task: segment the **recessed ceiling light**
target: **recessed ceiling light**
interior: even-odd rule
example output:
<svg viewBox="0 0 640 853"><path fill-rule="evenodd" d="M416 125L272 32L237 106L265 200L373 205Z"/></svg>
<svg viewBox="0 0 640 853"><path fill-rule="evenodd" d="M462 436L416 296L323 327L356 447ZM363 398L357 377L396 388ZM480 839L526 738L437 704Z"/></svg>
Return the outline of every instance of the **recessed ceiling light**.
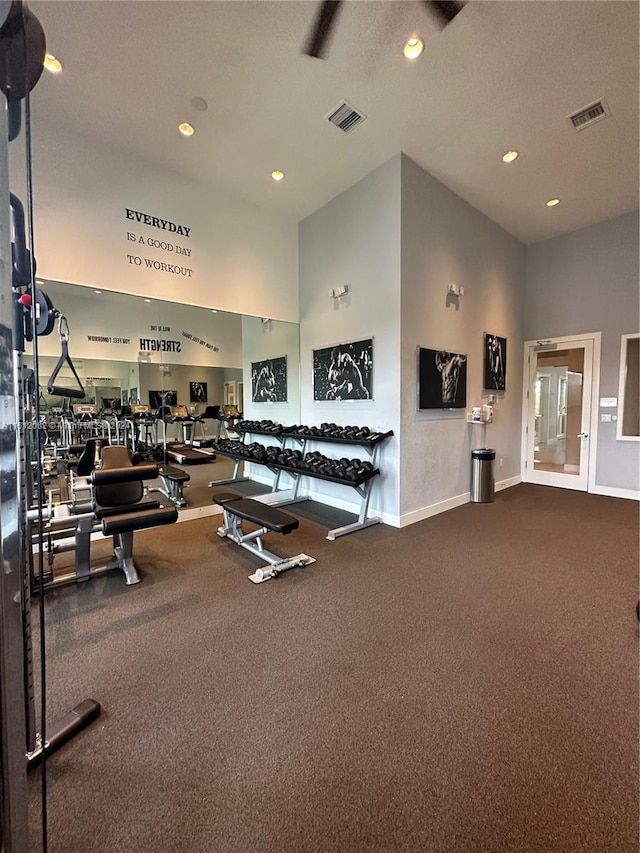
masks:
<svg viewBox="0 0 640 853"><path fill-rule="evenodd" d="M412 60L418 58L422 53L424 49L424 43L418 36L413 36L406 41L403 50L404 56L408 59Z"/></svg>
<svg viewBox="0 0 640 853"><path fill-rule="evenodd" d="M208 104L204 98L196 96L191 99L191 103L194 108L199 111L206 111L208 108Z"/></svg>
<svg viewBox="0 0 640 853"><path fill-rule="evenodd" d="M62 71L62 65L60 61L54 56L46 52L43 64L46 69L52 73L58 73Z"/></svg>
<svg viewBox="0 0 640 853"><path fill-rule="evenodd" d="M217 309L210 309L212 313L217 313Z"/></svg>
<svg viewBox="0 0 640 853"><path fill-rule="evenodd" d="M101 292L103 291L95 289L94 292L94 293L99 295L103 293Z"/></svg>
<svg viewBox="0 0 640 853"><path fill-rule="evenodd" d="M556 206L560 203L560 199L556 198L553 198L546 202L547 206L552 207Z"/></svg>
<svg viewBox="0 0 640 853"><path fill-rule="evenodd" d="M151 299L147 298L146 298L143 300L147 303L151 303L152 301Z"/></svg>
<svg viewBox="0 0 640 853"><path fill-rule="evenodd" d="M274 170L271 174L272 177L274 181L279 182L283 180L285 176L283 172L280 170Z"/></svg>
<svg viewBox="0 0 640 853"><path fill-rule="evenodd" d="M515 151L508 151L503 155L502 160L506 163L514 162L513 161L519 157L519 152Z"/></svg>
<svg viewBox="0 0 640 853"><path fill-rule="evenodd" d="M195 129L190 123L184 122L179 125L178 128L181 134L188 137L193 135L195 133Z"/></svg>

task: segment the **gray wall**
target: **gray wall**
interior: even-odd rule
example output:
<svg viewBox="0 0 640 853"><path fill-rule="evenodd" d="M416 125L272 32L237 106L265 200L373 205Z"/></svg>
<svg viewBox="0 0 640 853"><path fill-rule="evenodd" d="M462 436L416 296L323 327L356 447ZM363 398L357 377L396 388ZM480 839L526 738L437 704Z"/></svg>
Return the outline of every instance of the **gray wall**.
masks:
<svg viewBox="0 0 640 853"><path fill-rule="evenodd" d="M345 425L366 425L378 431L394 430L396 436L384 443L379 460L380 473L372 493L371 507L389 521L397 520L399 508L399 453L398 449L400 382L400 177L401 158L399 154L299 224L301 380L301 423L312 425L327 421ZM373 338L373 399L322 403L313 401L312 350L334 344ZM309 481L309 486L334 504L354 501L353 490L318 481ZM361 456L345 445L318 444L317 449L329 456ZM330 289L347 284L349 293L337 299L330 298Z"/></svg>
<svg viewBox="0 0 640 853"><path fill-rule="evenodd" d="M429 507L445 502L467 500L470 487L470 450L485 443L497 450L496 481L507 481L520 475L525 246L403 155L402 160L402 417L401 440L401 513L405 522L430 514ZM467 354L467 409L485 402L488 393L483 393L483 332L488 332L507 338L506 390L499 393L494 408L494 423L484 428L466 422L466 412L417 411L417 346ZM446 295L450 282L463 286L466 294L456 299Z"/></svg>
<svg viewBox="0 0 640 853"><path fill-rule="evenodd" d="M639 332L639 216L637 211L569 234L538 243L528 248L524 335L529 340L601 331L602 343L599 397L618 397L618 391L621 335ZM598 431L596 481L597 486L636 490L640 489L639 442L616 441L616 423L599 423ZM616 413L616 409L605 409L609 413Z"/></svg>

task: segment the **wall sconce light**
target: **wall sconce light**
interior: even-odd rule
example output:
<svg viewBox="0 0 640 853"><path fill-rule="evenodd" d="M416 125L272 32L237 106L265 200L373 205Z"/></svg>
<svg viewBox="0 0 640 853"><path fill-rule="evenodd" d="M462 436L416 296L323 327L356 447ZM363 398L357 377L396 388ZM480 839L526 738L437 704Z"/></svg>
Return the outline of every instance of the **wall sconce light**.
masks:
<svg viewBox="0 0 640 853"><path fill-rule="evenodd" d="M338 298L348 293L349 289L348 285L342 285L329 291L329 296L334 299Z"/></svg>
<svg viewBox="0 0 640 853"><path fill-rule="evenodd" d="M265 325L271 322L271 319L269 318L262 318L261 321L263 325Z"/></svg>
<svg viewBox="0 0 640 853"><path fill-rule="evenodd" d="M449 283L447 293L455 296L460 297L465 295L464 287L457 285L454 283Z"/></svg>

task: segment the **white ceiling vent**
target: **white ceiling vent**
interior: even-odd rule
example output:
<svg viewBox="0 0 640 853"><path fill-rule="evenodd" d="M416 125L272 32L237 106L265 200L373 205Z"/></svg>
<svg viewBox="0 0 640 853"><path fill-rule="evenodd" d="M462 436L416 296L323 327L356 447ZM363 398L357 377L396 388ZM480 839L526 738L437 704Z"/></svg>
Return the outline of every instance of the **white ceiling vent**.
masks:
<svg viewBox="0 0 640 853"><path fill-rule="evenodd" d="M367 117L360 112L352 105L344 101L333 110L326 116L327 120L334 124L345 133L349 132Z"/></svg>
<svg viewBox="0 0 640 853"><path fill-rule="evenodd" d="M592 103L569 116L569 120L576 131L581 130L594 123L609 116L610 112L603 98Z"/></svg>

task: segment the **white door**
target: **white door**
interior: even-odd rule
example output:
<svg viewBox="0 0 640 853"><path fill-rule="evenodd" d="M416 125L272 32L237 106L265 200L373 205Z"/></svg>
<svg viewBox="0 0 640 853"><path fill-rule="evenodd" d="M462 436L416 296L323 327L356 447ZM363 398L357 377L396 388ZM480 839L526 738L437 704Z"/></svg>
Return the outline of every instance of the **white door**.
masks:
<svg viewBox="0 0 640 853"><path fill-rule="evenodd" d="M594 338L559 338L544 341L528 342L525 346L525 398L524 402L525 422L523 441L523 481L586 491L588 490L590 466Z"/></svg>

